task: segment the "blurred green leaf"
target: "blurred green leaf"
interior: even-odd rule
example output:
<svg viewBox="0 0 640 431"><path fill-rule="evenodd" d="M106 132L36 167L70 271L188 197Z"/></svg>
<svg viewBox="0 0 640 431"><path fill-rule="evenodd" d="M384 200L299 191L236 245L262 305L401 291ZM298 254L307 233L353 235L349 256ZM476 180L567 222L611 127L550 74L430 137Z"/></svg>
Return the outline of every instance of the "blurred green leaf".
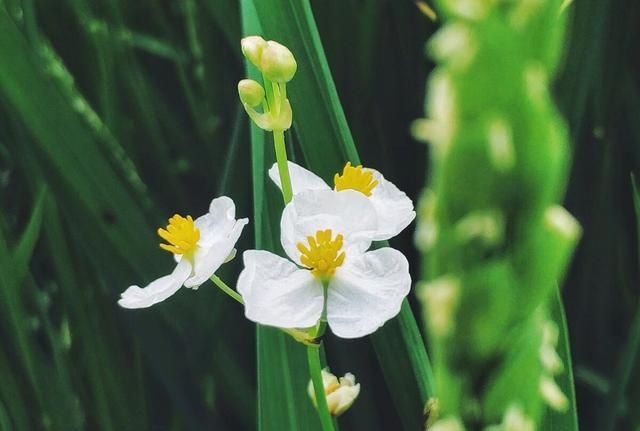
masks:
<svg viewBox="0 0 640 431"><path fill-rule="evenodd" d="M121 249L120 244L129 243L124 264L131 264L132 257L145 262L137 267L150 266L146 257L153 241L142 212L130 190L97 150L95 140L78 120L70 105L62 97L49 78L42 72L43 66L32 52L25 39L4 11L0 10L0 54L6 63L0 70L0 92L19 114L47 160L54 168L69 192L75 196L75 202L85 210L88 217L97 221L92 227L94 232L85 232L90 237L98 233L111 244L114 250ZM129 242L127 238L138 237L139 241ZM83 222L78 228L88 226ZM126 220L119 217L126 213Z"/></svg>
<svg viewBox="0 0 640 431"><path fill-rule="evenodd" d="M20 284L28 268L28 263L33 254L36 243L39 237L43 219L45 198L47 193L46 187L41 187L40 191L36 199L35 204L26 228L21 236L14 253L14 260L17 271L19 271L16 276L16 283Z"/></svg>

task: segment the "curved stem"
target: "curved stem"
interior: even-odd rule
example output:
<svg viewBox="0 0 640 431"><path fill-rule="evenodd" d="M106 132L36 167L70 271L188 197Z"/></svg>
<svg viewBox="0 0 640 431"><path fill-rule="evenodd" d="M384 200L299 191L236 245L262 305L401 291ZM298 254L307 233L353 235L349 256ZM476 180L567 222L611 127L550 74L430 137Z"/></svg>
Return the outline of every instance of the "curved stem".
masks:
<svg viewBox="0 0 640 431"><path fill-rule="evenodd" d="M281 130L274 130L273 133L276 158L281 182L283 198L286 206L292 199L292 186L288 166L286 149L284 139L284 132Z"/></svg>
<svg viewBox="0 0 640 431"><path fill-rule="evenodd" d="M321 372L321 366L319 353L320 349L319 346L307 346L307 355L310 373L315 395L317 408L323 431L334 431L334 428L332 418L329 412Z"/></svg>
<svg viewBox="0 0 640 431"><path fill-rule="evenodd" d="M217 276L215 274L211 276L211 281L225 293L232 298L241 304L244 305L243 299L239 293L234 290L225 283Z"/></svg>

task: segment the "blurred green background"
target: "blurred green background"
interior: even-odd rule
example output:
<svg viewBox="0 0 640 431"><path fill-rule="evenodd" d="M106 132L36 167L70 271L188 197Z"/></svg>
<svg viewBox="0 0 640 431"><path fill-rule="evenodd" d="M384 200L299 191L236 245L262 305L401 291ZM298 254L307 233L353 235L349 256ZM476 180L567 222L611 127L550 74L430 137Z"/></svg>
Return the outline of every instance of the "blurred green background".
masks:
<svg viewBox="0 0 640 431"><path fill-rule="evenodd" d="M246 76L238 42L242 35L240 5L236 0L0 0L0 387L0 430L256 429L256 326L244 319L241 308L207 283L196 292L186 290L150 310L126 311L116 305L117 296L129 285L146 283L171 271L171 257L159 249L155 229L174 213L203 214L212 198L224 193L236 200L239 216L252 216L251 161L248 121L236 95L236 82ZM631 175L640 165L640 68L638 52L640 3L632 0L579 0L566 9L571 16L565 57L555 89L558 103L570 124L575 159L566 204L585 230L563 292L569 326L581 429L640 429L640 380L637 351L640 346L637 228ZM427 19L412 0L316 1L311 4L338 93L363 163L379 170L415 199L424 182L429 151L409 134L410 121L423 115L426 78L433 65L426 59L424 43L440 24ZM364 394L340 421L343 430L395 429L400 420L369 339L336 342L329 338L331 366L337 373L355 372ZM417 263L410 229L390 242ZM232 285L240 270L240 258L219 271ZM252 228L246 230L238 249L253 247ZM293 159L301 157L299 148L291 147ZM300 63L298 73L313 73Z"/></svg>

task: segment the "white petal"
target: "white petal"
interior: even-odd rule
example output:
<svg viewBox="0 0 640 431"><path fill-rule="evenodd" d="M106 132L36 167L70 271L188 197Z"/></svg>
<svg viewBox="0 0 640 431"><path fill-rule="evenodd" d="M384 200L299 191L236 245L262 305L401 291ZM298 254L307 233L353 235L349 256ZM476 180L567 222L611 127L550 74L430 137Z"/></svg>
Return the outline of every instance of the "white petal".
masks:
<svg viewBox="0 0 640 431"><path fill-rule="evenodd" d="M370 199L371 202L375 208L378 216L378 229L375 236L375 241L386 240L395 236L403 230L412 222L416 215L412 201L405 193L401 191L392 183L384 178L384 176L378 171L371 169L378 184L373 190Z"/></svg>
<svg viewBox="0 0 640 431"><path fill-rule="evenodd" d="M244 227L248 224L248 219L244 218L236 221L230 232L225 236L210 244L209 247L200 247L196 250L193 260L194 262L193 275L184 282L185 287L198 287L212 276L217 270L227 259L233 251L234 247L240 236Z"/></svg>
<svg viewBox="0 0 640 431"><path fill-rule="evenodd" d="M121 298L117 303L124 308L144 308L149 307L168 298L180 289L185 281L191 273L192 266L188 259L182 259L171 274L160 278L152 282L144 288L137 286L130 286L126 291L121 294Z"/></svg>
<svg viewBox="0 0 640 431"><path fill-rule="evenodd" d="M337 192L330 190L311 190L295 195L292 201L284 209L281 221L281 241L287 255L295 262L300 262L300 253L295 245L300 242L307 244L307 236L314 236L318 230L331 229L334 236L341 233L344 238L343 249L348 259L361 254L369 248L375 234L377 226L377 218L374 207L366 196L359 192L352 190Z"/></svg>
<svg viewBox="0 0 640 431"><path fill-rule="evenodd" d="M196 227L200 230L200 239L197 244L202 247L209 247L215 242L227 237L229 233L234 227L236 222L235 215L235 204L231 198L223 196L214 199L211 201L208 213L196 219L194 223Z"/></svg>
<svg viewBox="0 0 640 431"><path fill-rule="evenodd" d="M398 314L403 300L410 290L411 283L408 262L401 252L391 248L384 248L368 252L357 259L346 262L344 266L338 268L328 287L327 310L327 319L333 333L341 338L356 338L372 333L390 319Z"/></svg>
<svg viewBox="0 0 640 431"><path fill-rule="evenodd" d="M320 318L322 313L324 302L322 284L307 270L299 269L296 265L285 259L267 251L249 250L244 252L243 257L245 267L238 278L237 289L242 296L245 303L245 314L248 319L261 324L285 328L304 328L314 326Z"/></svg>
<svg viewBox="0 0 640 431"><path fill-rule="evenodd" d="M306 190L327 190L331 188L319 177L310 171L290 161L288 163L290 177L292 185L292 191L294 195ZM277 162L269 170L269 176L274 183L281 189L282 187Z"/></svg>

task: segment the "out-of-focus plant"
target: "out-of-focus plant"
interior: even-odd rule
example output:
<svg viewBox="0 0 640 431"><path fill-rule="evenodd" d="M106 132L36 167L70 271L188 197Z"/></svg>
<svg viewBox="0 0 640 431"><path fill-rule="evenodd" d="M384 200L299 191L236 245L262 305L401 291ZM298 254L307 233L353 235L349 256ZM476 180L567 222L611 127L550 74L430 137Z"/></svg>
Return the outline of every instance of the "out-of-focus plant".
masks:
<svg viewBox="0 0 640 431"><path fill-rule="evenodd" d="M550 317L549 303L564 272L580 234L580 227L571 215L558 204L563 195L568 172L567 130L549 95L549 85L558 64L562 44L564 23L560 0L508 2L479 0L457 1L442 0L438 2L445 25L429 43L429 51L438 64L428 84L427 118L415 122L414 135L432 144L432 176L419 204L416 244L424 254L424 281L420 291L432 347L438 398L429 425L434 430L488 429L493 430L534 430L540 424L546 406L562 411L567 408L567 399L553 379L564 367L555 350L559 330Z"/></svg>

